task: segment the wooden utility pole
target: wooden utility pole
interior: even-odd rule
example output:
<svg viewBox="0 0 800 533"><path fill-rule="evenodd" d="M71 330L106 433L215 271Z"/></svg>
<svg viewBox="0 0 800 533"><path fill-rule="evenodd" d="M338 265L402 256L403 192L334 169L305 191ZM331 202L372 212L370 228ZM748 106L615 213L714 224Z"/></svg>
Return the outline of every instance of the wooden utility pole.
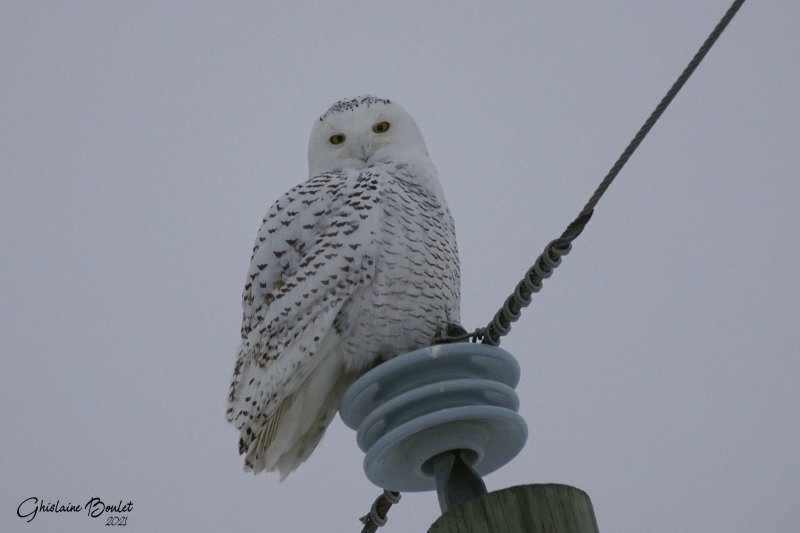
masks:
<svg viewBox="0 0 800 533"><path fill-rule="evenodd" d="M570 486L557 484L532 484L508 488L477 497L451 508L430 527L429 533L599 533L592 505L589 496L581 490Z"/></svg>

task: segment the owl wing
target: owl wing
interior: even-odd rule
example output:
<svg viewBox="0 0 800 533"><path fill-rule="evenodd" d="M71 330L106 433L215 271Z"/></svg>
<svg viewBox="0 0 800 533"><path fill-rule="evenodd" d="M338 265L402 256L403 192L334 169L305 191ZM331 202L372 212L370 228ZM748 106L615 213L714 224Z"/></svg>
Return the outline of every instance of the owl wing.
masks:
<svg viewBox="0 0 800 533"><path fill-rule="evenodd" d="M243 432L239 447L246 449L281 405L307 378L339 336L337 320L342 308L355 293L369 284L374 272L375 243L373 238L377 204L375 180L367 173L329 172L313 178L293 188L275 203L264 218L256 240L243 296L242 340L230 389L227 419Z"/></svg>

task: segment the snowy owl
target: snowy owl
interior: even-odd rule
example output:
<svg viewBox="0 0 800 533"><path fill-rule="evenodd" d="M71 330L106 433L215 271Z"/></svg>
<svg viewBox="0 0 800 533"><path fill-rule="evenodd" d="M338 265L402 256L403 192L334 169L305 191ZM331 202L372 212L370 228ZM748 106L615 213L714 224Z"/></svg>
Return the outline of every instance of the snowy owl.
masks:
<svg viewBox="0 0 800 533"><path fill-rule="evenodd" d="M309 179L286 192L267 212L257 236L243 294L242 337L228 398L227 419L240 431L239 452L245 455L245 471L279 471L282 480L310 456L333 418L345 389L366 370L396 355L426 346L460 322L460 270L453 221L422 135L411 116L397 104L371 95L337 101L313 124L308 149Z"/></svg>

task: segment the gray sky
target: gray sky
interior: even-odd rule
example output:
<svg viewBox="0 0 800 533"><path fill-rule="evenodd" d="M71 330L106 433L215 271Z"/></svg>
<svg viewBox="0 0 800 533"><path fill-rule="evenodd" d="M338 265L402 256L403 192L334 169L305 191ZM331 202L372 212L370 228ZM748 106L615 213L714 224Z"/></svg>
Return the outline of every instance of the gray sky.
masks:
<svg viewBox="0 0 800 533"><path fill-rule="evenodd" d="M313 119L339 98L368 92L397 100L417 119L439 171L456 222L463 267L463 322L469 329L485 324L542 248L566 226L730 3L726 1L627 2L403 2L315 3L5 2L0 10L0 329L2 410L0 528L4 531L102 531L104 521L74 514L43 513L26 525L15 512L25 497L82 504L92 496L134 502L126 531L359 531L358 520L379 491L364 478L354 434L337 419L312 458L282 484L272 475L244 475L233 428L224 422L225 399L239 333L240 297L253 240L264 212L283 192L306 177L306 141ZM800 505L800 290L795 272L800 255L800 103L800 3L776 1L748 2L602 201L586 232L502 345L521 361L521 413L529 424L530 440L515 461L485 479L490 490L526 483L561 482L589 492L602 532L787 531ZM384 532L424 531L439 516L435 493L406 494Z"/></svg>

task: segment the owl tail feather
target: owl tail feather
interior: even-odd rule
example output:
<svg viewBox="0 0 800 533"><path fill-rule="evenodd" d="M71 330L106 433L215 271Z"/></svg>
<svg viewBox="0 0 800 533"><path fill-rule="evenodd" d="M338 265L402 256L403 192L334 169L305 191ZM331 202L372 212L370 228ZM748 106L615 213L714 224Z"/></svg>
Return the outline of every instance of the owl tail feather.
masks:
<svg viewBox="0 0 800 533"><path fill-rule="evenodd" d="M261 430L257 437L246 446L245 471L251 471L256 474L264 470L279 472L281 481L285 478L309 457L320 441L325 431L335 416L342 396L356 378L356 373L345 371L338 358L329 356L322 361L317 368L295 392L282 401L280 405Z"/></svg>

